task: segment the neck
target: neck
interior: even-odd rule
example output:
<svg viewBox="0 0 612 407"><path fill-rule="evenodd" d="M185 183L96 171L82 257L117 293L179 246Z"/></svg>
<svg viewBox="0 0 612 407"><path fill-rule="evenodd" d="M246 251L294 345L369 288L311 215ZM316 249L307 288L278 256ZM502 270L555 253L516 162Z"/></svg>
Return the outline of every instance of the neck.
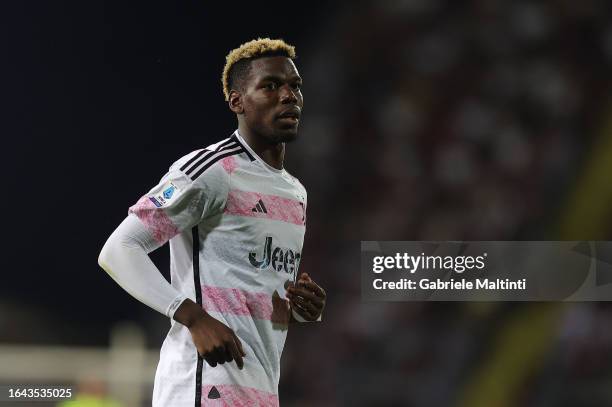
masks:
<svg viewBox="0 0 612 407"><path fill-rule="evenodd" d="M283 169L283 165L285 149L285 143L271 143L260 135L252 131L242 123L239 123L238 129L241 136L253 151L267 164L276 169Z"/></svg>

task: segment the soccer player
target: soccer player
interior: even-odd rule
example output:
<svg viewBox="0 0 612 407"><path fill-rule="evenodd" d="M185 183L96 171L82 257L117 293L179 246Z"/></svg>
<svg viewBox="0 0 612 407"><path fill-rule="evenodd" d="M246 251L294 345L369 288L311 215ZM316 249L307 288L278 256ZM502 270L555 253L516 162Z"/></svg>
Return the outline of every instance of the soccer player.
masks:
<svg viewBox="0 0 612 407"><path fill-rule="evenodd" d="M298 274L305 229L307 201L304 186L283 168L285 144L296 138L303 104L301 89L302 80L294 63L295 49L283 41L265 38L247 42L228 54L222 77L223 90L230 109L237 116L238 128L230 137L208 147L188 154L174 163L158 184L129 209L129 214L108 239L100 254L99 264L122 287L137 299L173 319L162 347L154 385L153 406L247 405L277 406L281 356L289 322L320 321L327 294L307 273ZM148 253L170 241L171 285L166 281L149 258Z"/></svg>

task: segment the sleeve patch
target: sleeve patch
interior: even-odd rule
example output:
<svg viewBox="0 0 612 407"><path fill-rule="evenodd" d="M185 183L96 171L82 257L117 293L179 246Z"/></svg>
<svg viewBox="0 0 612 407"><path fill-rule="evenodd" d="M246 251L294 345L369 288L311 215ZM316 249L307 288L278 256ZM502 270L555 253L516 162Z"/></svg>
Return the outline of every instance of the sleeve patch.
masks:
<svg viewBox="0 0 612 407"><path fill-rule="evenodd" d="M170 181L163 186L161 192L153 196L149 197L150 201L158 208L166 206L170 203L180 190L176 184Z"/></svg>

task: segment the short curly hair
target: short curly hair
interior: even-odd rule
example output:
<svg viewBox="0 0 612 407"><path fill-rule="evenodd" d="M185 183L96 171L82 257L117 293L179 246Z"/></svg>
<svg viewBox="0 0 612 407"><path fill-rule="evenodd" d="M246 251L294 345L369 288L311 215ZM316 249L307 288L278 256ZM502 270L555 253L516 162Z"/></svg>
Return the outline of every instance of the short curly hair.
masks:
<svg viewBox="0 0 612 407"><path fill-rule="evenodd" d="M226 57L226 62L223 70L222 77L223 93L227 102L229 99L230 90L239 82L247 76L250 65L250 61L261 57L272 56L284 56L292 59L296 59L295 47L288 44L282 39L258 38L258 39L247 42L230 52Z"/></svg>

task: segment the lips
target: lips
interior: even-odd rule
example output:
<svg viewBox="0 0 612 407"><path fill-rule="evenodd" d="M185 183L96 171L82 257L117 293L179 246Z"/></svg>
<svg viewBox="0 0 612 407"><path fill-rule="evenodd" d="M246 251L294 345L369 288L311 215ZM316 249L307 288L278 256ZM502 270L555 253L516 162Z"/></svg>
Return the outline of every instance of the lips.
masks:
<svg viewBox="0 0 612 407"><path fill-rule="evenodd" d="M297 108L293 108L285 111L278 115L277 118L282 119L290 119L299 120L301 113L299 109Z"/></svg>

